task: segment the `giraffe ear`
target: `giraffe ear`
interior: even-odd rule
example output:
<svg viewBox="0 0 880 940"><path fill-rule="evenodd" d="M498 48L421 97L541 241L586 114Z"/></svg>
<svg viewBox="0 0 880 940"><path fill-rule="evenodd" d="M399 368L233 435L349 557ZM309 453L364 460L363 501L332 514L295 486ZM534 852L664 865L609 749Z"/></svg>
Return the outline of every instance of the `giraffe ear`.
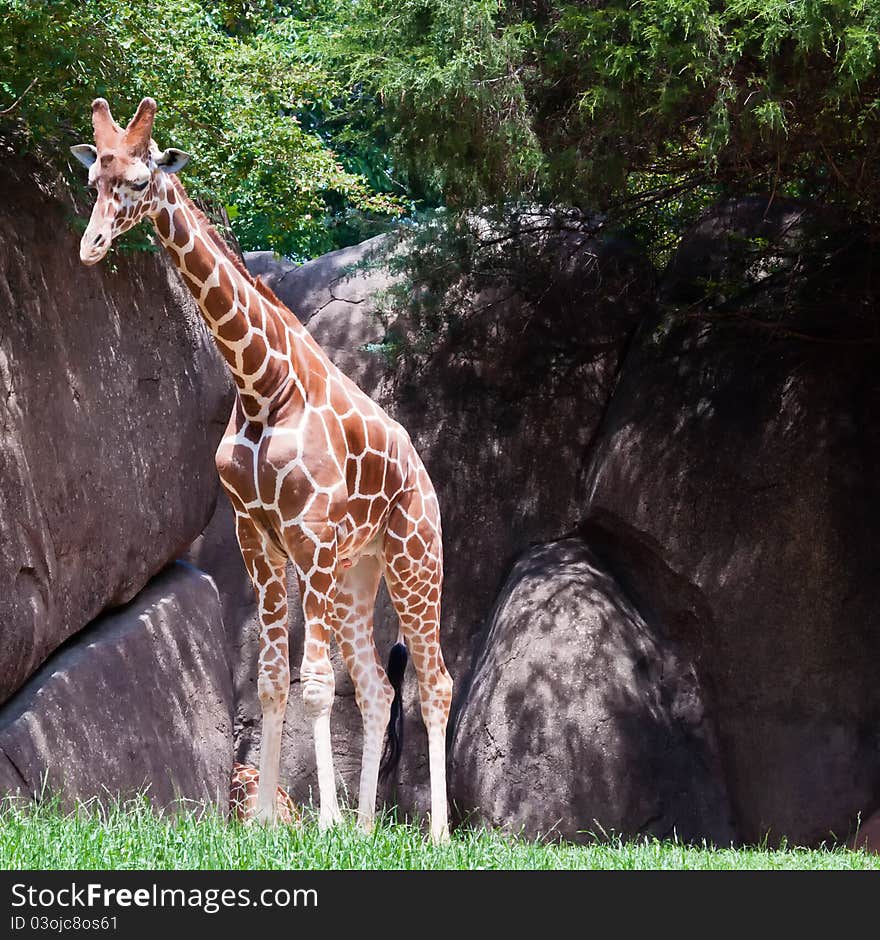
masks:
<svg viewBox="0 0 880 940"><path fill-rule="evenodd" d="M191 158L190 155L176 148L168 148L157 156L155 160L157 166L163 171L167 173L177 173L187 165Z"/></svg>
<svg viewBox="0 0 880 940"><path fill-rule="evenodd" d="M97 150L93 145L87 144L80 144L70 148L71 153L87 168L92 166L97 161Z"/></svg>

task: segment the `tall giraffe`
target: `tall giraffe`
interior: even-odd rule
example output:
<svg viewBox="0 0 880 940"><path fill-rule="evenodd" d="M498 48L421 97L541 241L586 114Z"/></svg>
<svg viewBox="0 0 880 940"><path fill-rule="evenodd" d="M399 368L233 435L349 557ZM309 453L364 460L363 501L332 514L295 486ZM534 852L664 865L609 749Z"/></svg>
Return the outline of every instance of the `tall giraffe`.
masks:
<svg viewBox="0 0 880 940"><path fill-rule="evenodd" d="M237 539L257 596L260 626L258 690L262 713L257 819L275 820L282 730L290 680L285 569L292 562L298 579L305 622L305 640L301 671L303 701L313 729L320 802L319 823L323 829L340 820L331 747L330 718L335 692L328 643L333 634L354 684L364 729L357 823L367 832L373 827L383 736L387 732L385 770L399 757L400 683L408 645L417 674L422 716L427 729L431 788L431 836L437 842L448 837L445 771L445 738L452 688L439 643L442 552L439 507L431 481L407 433L335 366L287 307L258 279L253 279L188 196L176 175L190 157L174 147L161 152L151 138L157 103L145 97L124 130L113 120L107 101L98 97L91 106L95 145L77 145L71 151L89 170L89 183L98 196L80 246L81 262L92 266L103 258L116 236L149 218L196 300L235 381L237 393L233 414L215 457L220 479L234 509ZM373 638L373 609L379 582L383 574L399 620L398 644L392 650L392 684L379 662Z"/></svg>

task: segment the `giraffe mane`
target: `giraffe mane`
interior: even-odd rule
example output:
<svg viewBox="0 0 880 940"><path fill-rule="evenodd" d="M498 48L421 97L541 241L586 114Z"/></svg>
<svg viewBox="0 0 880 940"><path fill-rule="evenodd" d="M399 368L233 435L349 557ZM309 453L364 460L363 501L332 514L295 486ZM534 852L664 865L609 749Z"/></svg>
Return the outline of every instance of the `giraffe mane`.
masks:
<svg viewBox="0 0 880 940"><path fill-rule="evenodd" d="M176 193L211 238L212 242L223 255L248 282L269 302L295 316L291 310L259 276L254 276L249 272L238 254L233 251L217 230L215 226L203 211L191 199L177 176L172 174L171 179Z"/></svg>
<svg viewBox="0 0 880 940"><path fill-rule="evenodd" d="M278 297L270 287L259 275L253 278L256 289L263 297L272 303L285 309L289 309L285 303Z"/></svg>
<svg viewBox="0 0 880 940"><path fill-rule="evenodd" d="M239 256L232 250L211 221L189 196L182 184L176 175L171 175L171 181L176 193L210 237L213 244L247 281L259 289L259 278L255 279L247 269ZM276 303L281 303L279 299L273 295Z"/></svg>

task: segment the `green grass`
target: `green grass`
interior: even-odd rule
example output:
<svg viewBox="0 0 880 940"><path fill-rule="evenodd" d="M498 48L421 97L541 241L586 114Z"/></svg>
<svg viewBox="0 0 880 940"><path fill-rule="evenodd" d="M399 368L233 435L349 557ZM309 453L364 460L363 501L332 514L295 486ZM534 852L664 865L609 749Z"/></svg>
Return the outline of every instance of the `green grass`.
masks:
<svg viewBox="0 0 880 940"><path fill-rule="evenodd" d="M83 807L74 812L64 812L52 801L36 806L7 801L0 805L0 868L9 869L585 869L880 869L880 858L844 849L753 848L727 849L688 846L672 841L645 840L628 842L615 839L583 846L511 838L484 830L464 830L454 833L448 846L431 846L418 826L383 821L371 836L362 836L350 825L322 835L311 820L300 827L267 828L230 823L215 811L197 807L175 815L157 815L144 800Z"/></svg>

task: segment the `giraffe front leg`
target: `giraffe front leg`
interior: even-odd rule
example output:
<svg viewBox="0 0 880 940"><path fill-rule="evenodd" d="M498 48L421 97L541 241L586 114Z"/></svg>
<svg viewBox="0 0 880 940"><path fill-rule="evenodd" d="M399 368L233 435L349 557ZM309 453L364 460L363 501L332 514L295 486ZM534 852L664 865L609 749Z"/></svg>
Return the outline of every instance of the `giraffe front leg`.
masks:
<svg viewBox="0 0 880 940"><path fill-rule="evenodd" d="M264 628L261 633L257 684L262 716L259 768L260 772L255 817L258 822L275 823L277 808L277 790L279 783L282 734L289 689L288 632L286 622L283 627Z"/></svg>
<svg viewBox="0 0 880 940"><path fill-rule="evenodd" d="M315 551L314 556L307 559L295 559L301 594L305 621L305 643L300 675L304 708L312 727L317 770L320 806L319 815L319 827L324 830L340 822L342 818L338 803L332 753L330 719L335 695L335 677L329 654L328 627L332 621L335 586L336 551L333 545L321 544Z"/></svg>
<svg viewBox="0 0 880 940"><path fill-rule="evenodd" d="M301 668L302 695L306 713L312 725L320 800L319 827L324 830L340 822L342 818L338 803L332 752L330 720L335 693L335 679L329 655L326 629L321 620L308 618L306 623L305 638L305 651Z"/></svg>
<svg viewBox="0 0 880 940"><path fill-rule="evenodd" d="M290 681L288 642L288 609L286 579L286 559L247 515L236 513L236 532L244 561L256 591L260 629L257 686L262 715L259 766L259 779L254 820L272 824L276 820L277 804L276 794L279 781L282 734Z"/></svg>

